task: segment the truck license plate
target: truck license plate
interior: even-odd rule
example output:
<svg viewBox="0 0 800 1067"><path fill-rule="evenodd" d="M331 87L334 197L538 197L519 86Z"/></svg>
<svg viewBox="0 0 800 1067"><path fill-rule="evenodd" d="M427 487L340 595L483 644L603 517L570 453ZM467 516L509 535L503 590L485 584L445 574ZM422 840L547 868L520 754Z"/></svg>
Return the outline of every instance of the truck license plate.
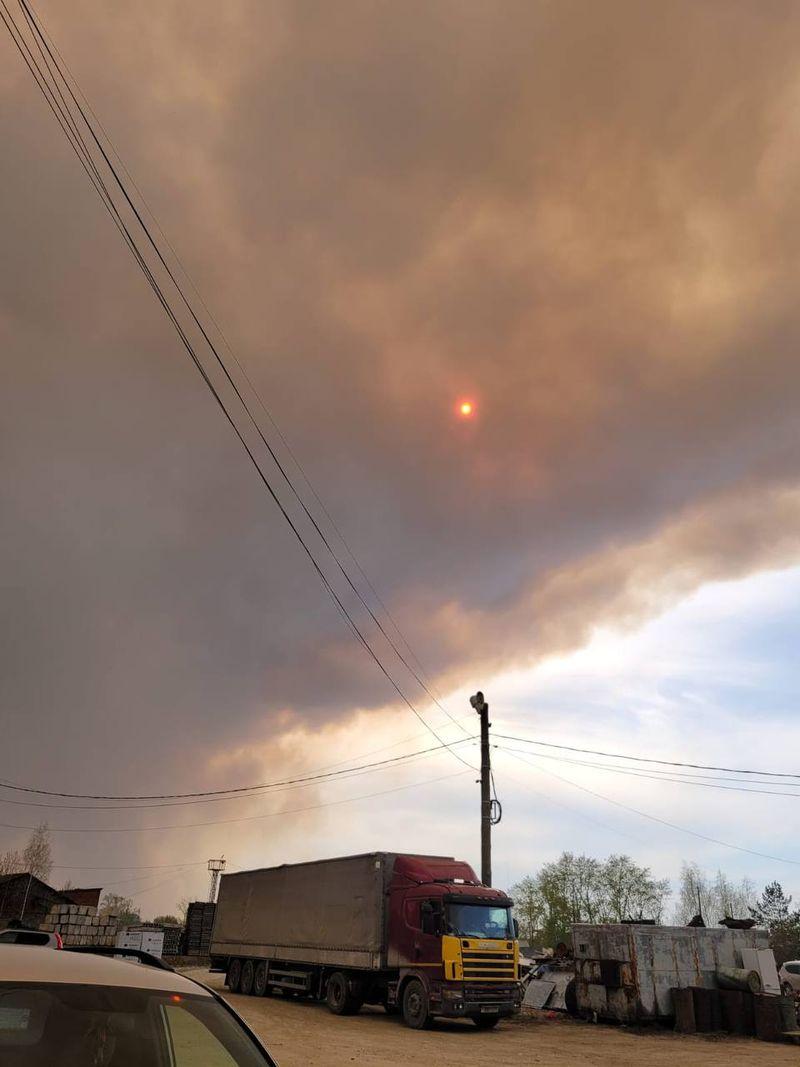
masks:
<svg viewBox="0 0 800 1067"><path fill-rule="evenodd" d="M480 1013L495 1014L500 1010L496 1007L488 1006L481 1006Z"/></svg>

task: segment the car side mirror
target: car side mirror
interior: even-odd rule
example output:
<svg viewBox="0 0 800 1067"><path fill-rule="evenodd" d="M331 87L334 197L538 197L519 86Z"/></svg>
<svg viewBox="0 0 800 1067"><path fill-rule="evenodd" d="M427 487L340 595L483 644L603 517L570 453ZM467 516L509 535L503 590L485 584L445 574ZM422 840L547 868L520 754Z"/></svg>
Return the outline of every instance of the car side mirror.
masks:
<svg viewBox="0 0 800 1067"><path fill-rule="evenodd" d="M514 935L515 939L519 940L520 933L520 929L519 922L515 917L513 920Z"/></svg>

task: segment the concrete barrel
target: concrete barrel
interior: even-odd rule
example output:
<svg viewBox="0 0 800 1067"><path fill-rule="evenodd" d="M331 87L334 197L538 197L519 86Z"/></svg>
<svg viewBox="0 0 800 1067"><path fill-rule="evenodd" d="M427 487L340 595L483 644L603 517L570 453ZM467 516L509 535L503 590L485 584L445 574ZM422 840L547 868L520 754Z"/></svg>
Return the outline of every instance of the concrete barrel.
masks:
<svg viewBox="0 0 800 1067"><path fill-rule="evenodd" d="M762 981L758 971L742 968L719 967L716 972L717 981L720 988L738 990L758 994L762 992Z"/></svg>

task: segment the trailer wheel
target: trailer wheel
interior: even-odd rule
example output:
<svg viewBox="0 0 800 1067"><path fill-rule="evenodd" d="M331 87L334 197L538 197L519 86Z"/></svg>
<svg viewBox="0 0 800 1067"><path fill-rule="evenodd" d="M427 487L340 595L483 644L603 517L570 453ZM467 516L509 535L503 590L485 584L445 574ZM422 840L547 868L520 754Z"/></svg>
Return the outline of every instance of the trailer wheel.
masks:
<svg viewBox="0 0 800 1067"><path fill-rule="evenodd" d="M428 993L420 979L412 979L405 987L403 992L402 1007L403 1018L406 1025L413 1029L424 1029L430 1025L431 1019Z"/></svg>
<svg viewBox="0 0 800 1067"><path fill-rule="evenodd" d="M332 973L327 981L325 998L327 1006L332 1013L339 1015L348 1015L357 1013L361 1006L361 1001L350 992L347 976L342 971Z"/></svg>
<svg viewBox="0 0 800 1067"><path fill-rule="evenodd" d="M230 961L226 978L226 985L231 993L237 993L240 987L242 964L240 959L235 958Z"/></svg>
<svg viewBox="0 0 800 1067"><path fill-rule="evenodd" d="M268 967L266 961L260 961L255 969L253 985L253 995L260 997L270 995L271 991L268 984Z"/></svg>
<svg viewBox="0 0 800 1067"><path fill-rule="evenodd" d="M252 995L254 980L254 965L252 960L248 959L244 963L241 970L240 987L240 992L245 995Z"/></svg>
<svg viewBox="0 0 800 1067"><path fill-rule="evenodd" d="M478 1015L471 1017L473 1022L478 1029L483 1030L487 1030L492 1029L497 1026L500 1021L500 1015Z"/></svg>

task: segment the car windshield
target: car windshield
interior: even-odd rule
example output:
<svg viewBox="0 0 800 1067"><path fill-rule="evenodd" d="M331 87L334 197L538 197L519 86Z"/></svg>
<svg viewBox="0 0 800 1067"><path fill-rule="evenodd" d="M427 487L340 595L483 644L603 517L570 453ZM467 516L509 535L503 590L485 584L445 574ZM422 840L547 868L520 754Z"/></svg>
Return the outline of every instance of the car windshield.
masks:
<svg viewBox="0 0 800 1067"><path fill-rule="evenodd" d="M0 934L0 944L46 945L48 944L50 939L48 934L36 931L18 930L8 930Z"/></svg>
<svg viewBox="0 0 800 1067"><path fill-rule="evenodd" d="M211 997L107 986L0 982L0 1063L5 1067L191 1067L263 1067L272 1064L224 1007Z"/></svg>
<svg viewBox="0 0 800 1067"><path fill-rule="evenodd" d="M486 905L450 903L447 912L449 933L464 937L473 937L491 939L507 939L513 937L510 908Z"/></svg>

